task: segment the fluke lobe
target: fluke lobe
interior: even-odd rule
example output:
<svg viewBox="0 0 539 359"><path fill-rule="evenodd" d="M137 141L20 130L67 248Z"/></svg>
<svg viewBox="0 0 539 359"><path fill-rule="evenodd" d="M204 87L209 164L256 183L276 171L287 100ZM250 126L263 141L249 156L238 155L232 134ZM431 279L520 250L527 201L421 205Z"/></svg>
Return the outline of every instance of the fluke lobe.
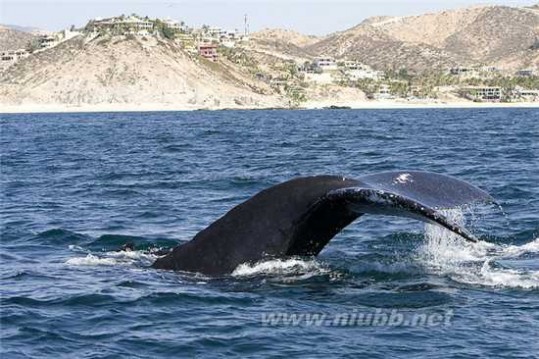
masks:
<svg viewBox="0 0 539 359"><path fill-rule="evenodd" d="M331 239L345 227L364 214L378 214L408 217L442 226L469 241L477 241L471 233L442 215L438 210L480 202L493 202L492 197L482 190L456 178L433 173L416 171L396 171L372 174L354 179L335 176L319 176L296 178L264 190L232 209L222 217L200 232L190 241L176 247L166 255L156 260L153 268L194 272L215 276L231 273L239 264L270 258L293 256L316 256Z"/></svg>

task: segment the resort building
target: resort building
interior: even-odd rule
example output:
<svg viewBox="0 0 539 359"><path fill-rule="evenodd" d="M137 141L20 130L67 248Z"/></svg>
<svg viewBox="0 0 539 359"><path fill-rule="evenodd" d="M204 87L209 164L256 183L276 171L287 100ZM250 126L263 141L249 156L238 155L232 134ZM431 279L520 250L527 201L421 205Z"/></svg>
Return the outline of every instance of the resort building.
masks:
<svg viewBox="0 0 539 359"><path fill-rule="evenodd" d="M19 49L17 50L9 50L0 52L0 71L2 71L6 69L15 63L22 58L29 56L29 51L25 49Z"/></svg>
<svg viewBox="0 0 539 359"><path fill-rule="evenodd" d="M217 49L217 45L213 44L200 44L198 47L198 51L199 55L211 61L217 61L218 57Z"/></svg>
<svg viewBox="0 0 539 359"><path fill-rule="evenodd" d="M125 17L125 16L103 19L98 18L90 22L87 27L90 31L98 32L102 31L109 32L116 35L126 35L130 34L135 35L142 35L140 36L148 35L153 32L154 27L154 23L147 18L142 19L136 16Z"/></svg>
<svg viewBox="0 0 539 359"><path fill-rule="evenodd" d="M539 101L539 90L533 90L525 89L519 86L518 86L513 90L513 95L518 98L529 101Z"/></svg>
<svg viewBox="0 0 539 359"><path fill-rule="evenodd" d="M338 67L342 67L347 70L360 70L364 69L365 65L357 61L356 61L347 60L339 64L340 66Z"/></svg>
<svg viewBox="0 0 539 359"><path fill-rule="evenodd" d="M82 35L82 32L80 31L68 29L65 29L61 31L60 30L59 34L61 41L65 41L80 35Z"/></svg>
<svg viewBox="0 0 539 359"><path fill-rule="evenodd" d="M471 69L464 67L453 67L449 69L449 73L452 75L457 75L464 74L470 71Z"/></svg>
<svg viewBox="0 0 539 359"><path fill-rule="evenodd" d="M476 71L473 68L461 66L456 66L458 67L453 67L449 69L449 73L452 75L462 76L463 75L471 75L475 74Z"/></svg>
<svg viewBox="0 0 539 359"><path fill-rule="evenodd" d="M470 67L460 66L454 67L449 69L449 74L457 76L466 78L477 77L485 78L486 77L491 77L495 75L501 71L497 67L491 66L481 66L476 66Z"/></svg>
<svg viewBox="0 0 539 359"><path fill-rule="evenodd" d="M464 90L467 97L475 101L479 101L498 102L502 99L502 89L499 87L469 87Z"/></svg>
<svg viewBox="0 0 539 359"><path fill-rule="evenodd" d="M175 20L169 19L164 19L163 22L165 26L173 30L181 32L186 32L187 28L183 22L180 22Z"/></svg>
<svg viewBox="0 0 539 359"><path fill-rule="evenodd" d="M381 84L377 92L374 94L374 98L377 99L392 99L396 98L391 94L391 89L389 84Z"/></svg>
<svg viewBox="0 0 539 359"><path fill-rule="evenodd" d="M44 49L53 47L59 43L57 42L59 42L57 37L53 35L39 35L37 40L40 49Z"/></svg>
<svg viewBox="0 0 539 359"><path fill-rule="evenodd" d="M314 66L320 68L324 71L329 70L337 70L337 65L334 59L329 57L318 57L313 60L313 62Z"/></svg>
<svg viewBox="0 0 539 359"><path fill-rule="evenodd" d="M480 69L481 72L486 73L495 73L499 72L499 69L497 67L491 66L482 66Z"/></svg>
<svg viewBox="0 0 539 359"><path fill-rule="evenodd" d="M535 75L536 74L534 70L532 69L523 69L516 72L516 75L522 77L531 77Z"/></svg>

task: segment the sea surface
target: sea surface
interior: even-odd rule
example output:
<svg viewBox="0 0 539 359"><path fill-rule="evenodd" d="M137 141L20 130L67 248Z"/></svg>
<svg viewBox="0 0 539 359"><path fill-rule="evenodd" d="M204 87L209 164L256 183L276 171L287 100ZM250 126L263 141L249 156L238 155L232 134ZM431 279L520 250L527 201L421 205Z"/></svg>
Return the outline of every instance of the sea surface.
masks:
<svg viewBox="0 0 539 359"><path fill-rule="evenodd" d="M421 358L539 358L539 109L435 109L431 110L219 111L144 113L104 113L0 115L1 181L1 237L0 260L1 295L0 358L171 358L198 357ZM458 177L490 192L500 204L451 210L446 213L472 229L482 240L472 245L438 228L408 219L379 216L363 216L332 240L318 258L294 258L241 265L228 277L210 278L200 275L150 269L160 250L188 240L225 212L262 189L297 176L331 174L356 177L382 170L425 170ZM117 251L127 242L135 243L135 251Z"/></svg>

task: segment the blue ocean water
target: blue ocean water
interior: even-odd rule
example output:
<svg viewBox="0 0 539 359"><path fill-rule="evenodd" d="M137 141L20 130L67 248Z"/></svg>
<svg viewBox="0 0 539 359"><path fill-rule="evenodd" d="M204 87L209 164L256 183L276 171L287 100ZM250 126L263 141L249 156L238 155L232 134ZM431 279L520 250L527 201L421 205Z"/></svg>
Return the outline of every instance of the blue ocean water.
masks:
<svg viewBox="0 0 539 359"><path fill-rule="evenodd" d="M539 113L537 109L455 109L435 110L251 111L1 115L1 242L0 255L1 299L0 358L142 358L256 356L290 357L443 358L493 357L538 358L539 350ZM155 270L148 267L157 257L152 248L168 248L189 239L232 207L264 188L299 175L332 174L355 177L377 171L416 169L456 176L489 191L502 206L455 211L447 214L467 223L484 241L470 245L435 227L396 217L364 216L332 240L318 258L298 258L241 266L231 276L217 278ZM129 241L137 246L134 252L115 251Z"/></svg>

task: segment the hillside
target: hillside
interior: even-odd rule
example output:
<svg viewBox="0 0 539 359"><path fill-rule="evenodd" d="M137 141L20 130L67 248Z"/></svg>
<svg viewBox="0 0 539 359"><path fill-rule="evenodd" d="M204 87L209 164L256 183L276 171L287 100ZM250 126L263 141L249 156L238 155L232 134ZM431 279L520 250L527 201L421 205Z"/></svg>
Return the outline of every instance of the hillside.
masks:
<svg viewBox="0 0 539 359"><path fill-rule="evenodd" d="M305 35L292 30L278 29L265 29L254 33L250 36L252 48L260 52L264 52L275 56L284 55L288 58L304 58L308 55L304 49L306 47L314 44L320 41L320 37L309 35Z"/></svg>
<svg viewBox="0 0 539 359"><path fill-rule="evenodd" d="M485 63L516 68L523 67L536 62L537 53L530 53L530 48L539 37L539 12L532 8L517 8L502 6L482 6L407 17L379 17L368 19L355 27L332 35L316 43L303 47L312 55L321 54L339 57L352 57L379 69L398 68L405 67L412 70L421 71L436 67L445 67L457 64L468 65ZM515 61L521 55L523 62Z"/></svg>
<svg viewBox="0 0 539 359"><path fill-rule="evenodd" d="M54 48L33 55L20 61L0 77L0 103L22 104L26 103L77 105L110 103L149 104L171 104L193 108L260 107L279 106L282 102L265 83L256 83L248 76L225 63L218 65L201 58L192 59L173 42L151 37L146 39L118 37L99 38L90 41L80 36L63 43Z"/></svg>
<svg viewBox="0 0 539 359"><path fill-rule="evenodd" d="M8 26L0 25L0 51L11 50L23 49L27 47L30 42L36 37L30 33L14 29Z"/></svg>
<svg viewBox="0 0 539 359"><path fill-rule="evenodd" d="M7 107L33 107L39 110L45 105L61 108L107 106L117 108L198 109L291 107L313 107L346 106L378 99L396 99L433 101L457 98L470 99L467 87L479 85L504 88L508 95L502 99L521 101L526 97L539 102L539 93L516 91L517 86L531 91L537 88L537 76L515 76L515 71L524 69L539 70L539 5L530 7L480 6L405 17L376 16L365 20L355 27L323 37L305 35L290 30L266 29L245 37L241 34L216 32L209 28L166 30L164 21L134 16L92 21L84 31L75 31L49 46L29 54L4 56L0 76L0 104ZM10 49L24 48L34 35L0 26L0 47ZM454 66L474 66L457 76L447 75L447 69ZM324 65L313 59L320 56L334 57L337 61ZM343 60L358 60L361 64ZM494 66L502 71L495 71L489 66Z"/></svg>
<svg viewBox="0 0 539 359"><path fill-rule="evenodd" d="M278 29L265 29L254 33L250 35L251 39L259 42L274 43L286 43L294 46L301 47L307 46L316 43L321 38L313 35L305 35L298 32L292 30Z"/></svg>

